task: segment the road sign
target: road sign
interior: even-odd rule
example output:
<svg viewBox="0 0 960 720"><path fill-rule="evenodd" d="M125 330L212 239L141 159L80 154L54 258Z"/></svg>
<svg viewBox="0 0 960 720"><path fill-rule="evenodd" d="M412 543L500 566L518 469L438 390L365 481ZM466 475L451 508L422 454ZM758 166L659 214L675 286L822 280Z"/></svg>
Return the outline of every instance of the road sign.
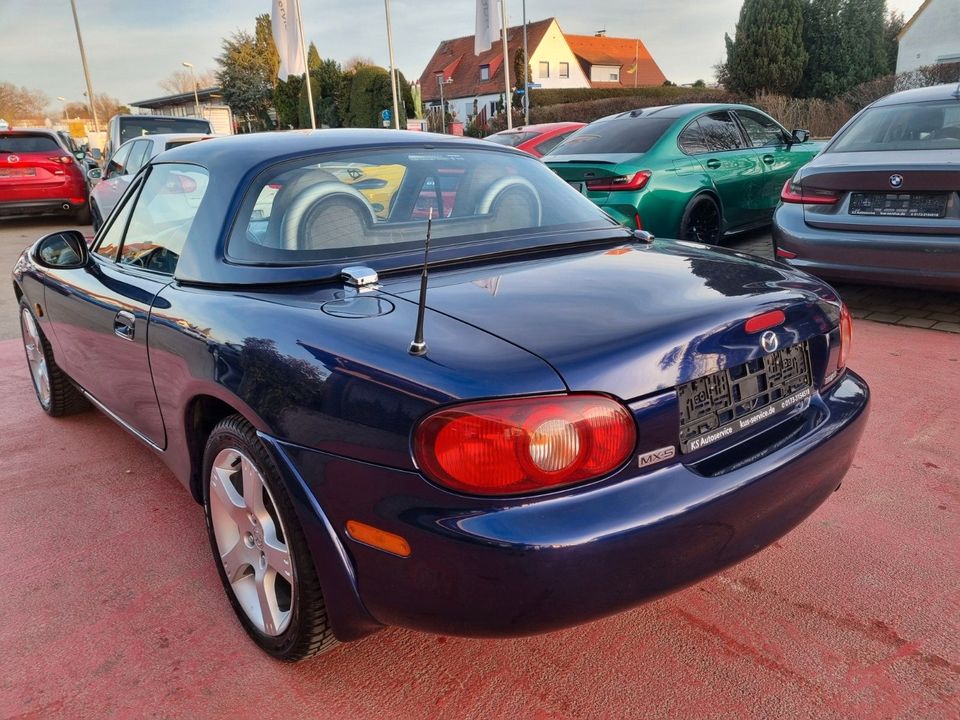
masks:
<svg viewBox="0 0 960 720"><path fill-rule="evenodd" d="M383 109L380 114L381 120L385 122L389 122L392 118L391 110L387 109Z"/></svg>
<svg viewBox="0 0 960 720"><path fill-rule="evenodd" d="M525 94L525 90L522 88L517 88L515 91L516 94L521 95Z"/></svg>
<svg viewBox="0 0 960 720"><path fill-rule="evenodd" d="M531 89L533 89L542 88L542 84L538 83L527 83L527 87Z"/></svg>

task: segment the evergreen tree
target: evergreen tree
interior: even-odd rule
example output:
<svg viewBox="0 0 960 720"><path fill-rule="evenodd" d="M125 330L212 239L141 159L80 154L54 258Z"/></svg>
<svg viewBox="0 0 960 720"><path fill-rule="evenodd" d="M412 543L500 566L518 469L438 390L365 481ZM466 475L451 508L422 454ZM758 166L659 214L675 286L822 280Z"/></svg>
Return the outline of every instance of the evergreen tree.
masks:
<svg viewBox="0 0 960 720"><path fill-rule="evenodd" d="M271 128L273 124L268 113L272 107L273 85L269 63L269 56L265 56L258 48L255 37L246 31L240 30L222 41L222 53L217 59L220 68L217 72L217 76L225 103L230 106L238 120L242 122L248 120L252 123L251 129Z"/></svg>
<svg viewBox="0 0 960 720"><path fill-rule="evenodd" d="M886 47L884 39L886 15L885 0L844 0L840 13L841 40L845 72L842 82L843 91L873 79L885 73L888 64Z"/></svg>
<svg viewBox="0 0 960 720"><path fill-rule="evenodd" d="M808 0L804 6L803 28L804 42L808 55L808 61L796 94L807 97L833 98L845 89L844 85L847 69L840 15L844 0Z"/></svg>
<svg viewBox="0 0 960 720"><path fill-rule="evenodd" d="M791 95L800 83L807 58L803 35L803 0L745 0L737 23L735 40L726 35L727 60L721 74L729 89L735 92L750 95L763 91L780 94Z"/></svg>

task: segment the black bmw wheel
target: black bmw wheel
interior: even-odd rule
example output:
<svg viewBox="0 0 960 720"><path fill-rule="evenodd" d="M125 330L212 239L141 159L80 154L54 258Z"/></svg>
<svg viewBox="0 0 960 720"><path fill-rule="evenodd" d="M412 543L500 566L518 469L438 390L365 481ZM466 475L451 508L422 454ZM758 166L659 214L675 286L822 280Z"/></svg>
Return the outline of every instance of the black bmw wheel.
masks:
<svg viewBox="0 0 960 720"><path fill-rule="evenodd" d="M680 239L712 245L719 244L721 237L722 216L719 206L713 198L707 195L699 195L687 207L682 218L679 233Z"/></svg>
<svg viewBox="0 0 960 720"><path fill-rule="evenodd" d="M212 431L206 445L204 457L204 500L209 538L220 577L237 617L253 641L269 654L286 661L296 661L330 649L336 644L328 618L323 596L311 556L291 502L278 472L251 425L235 414L223 420Z"/></svg>

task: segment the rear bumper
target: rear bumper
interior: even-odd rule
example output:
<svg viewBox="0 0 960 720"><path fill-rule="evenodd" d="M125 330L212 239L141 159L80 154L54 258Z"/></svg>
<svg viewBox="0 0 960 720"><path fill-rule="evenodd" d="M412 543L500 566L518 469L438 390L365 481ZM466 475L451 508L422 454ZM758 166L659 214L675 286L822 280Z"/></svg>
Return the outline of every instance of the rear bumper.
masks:
<svg viewBox="0 0 960 720"><path fill-rule="evenodd" d="M0 201L0 216L27 215L66 212L72 212L83 208L86 204L86 200L80 203L76 203L74 199L63 197L61 198L50 198L26 200L20 200Z"/></svg>
<svg viewBox="0 0 960 720"><path fill-rule="evenodd" d="M356 638L381 624L404 626L431 632L470 636L512 636L548 631L617 612L699 580L745 558L781 537L816 509L838 487L853 458L868 415L869 390L860 378L849 372L823 395L816 395L809 408L810 424L768 454L727 472L708 476L679 462L639 476L631 466L606 482L538 499L489 500L450 494L426 482L419 474L357 462L268 439L290 481L309 497L302 514L313 551L336 634L342 639ZM349 540L343 528L351 518L406 537L413 552L405 559Z"/></svg>
<svg viewBox="0 0 960 720"><path fill-rule="evenodd" d="M782 248L798 255L792 259L776 258L793 267L830 280L916 287L960 292L960 236L871 233L823 229L808 225L804 220L802 206L780 204L775 213L772 233L775 248Z"/></svg>

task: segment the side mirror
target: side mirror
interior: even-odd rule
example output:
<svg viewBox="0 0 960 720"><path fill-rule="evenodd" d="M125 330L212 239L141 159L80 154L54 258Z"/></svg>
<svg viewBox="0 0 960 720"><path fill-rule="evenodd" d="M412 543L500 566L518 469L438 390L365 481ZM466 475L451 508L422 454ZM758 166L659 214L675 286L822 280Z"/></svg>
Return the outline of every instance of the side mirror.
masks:
<svg viewBox="0 0 960 720"><path fill-rule="evenodd" d="M89 251L85 237L79 230L67 230L44 236L36 242L32 250L32 258L43 267L62 269L75 269L85 267L89 260Z"/></svg>
<svg viewBox="0 0 960 720"><path fill-rule="evenodd" d="M103 177L103 172L101 168L97 167L95 168L91 168L87 173L87 179L94 181L99 180Z"/></svg>
<svg viewBox="0 0 960 720"><path fill-rule="evenodd" d="M98 148L93 148L90 152L93 158L97 161L101 160L102 156L102 151Z"/></svg>
<svg viewBox="0 0 960 720"><path fill-rule="evenodd" d="M86 156L84 152L82 151L78 151L74 153L74 155L78 161L82 162L84 161Z"/></svg>
<svg viewBox="0 0 960 720"><path fill-rule="evenodd" d="M798 143L797 144L806 142L809 139L810 133L808 130L800 129L794 129L791 134L791 144Z"/></svg>

